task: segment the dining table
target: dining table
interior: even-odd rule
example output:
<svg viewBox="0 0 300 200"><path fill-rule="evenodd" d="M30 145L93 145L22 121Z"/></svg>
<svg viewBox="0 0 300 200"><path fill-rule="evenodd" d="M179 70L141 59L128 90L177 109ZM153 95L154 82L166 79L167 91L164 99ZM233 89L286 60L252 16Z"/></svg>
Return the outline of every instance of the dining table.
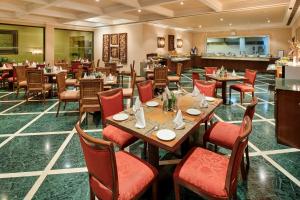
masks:
<svg viewBox="0 0 300 200"><path fill-rule="evenodd" d="M227 82L234 81L242 81L246 80L246 78L242 76L235 75L229 74L226 75L228 76L221 76L214 74L206 74L205 76L209 79L211 79L222 83L222 94L223 104L226 104L227 102Z"/></svg>
<svg viewBox="0 0 300 200"><path fill-rule="evenodd" d="M145 128L138 128L135 126L136 122L136 119L134 114L132 108L129 108L120 113L127 113L129 117L123 121L116 121L113 116L107 117L107 123L112 125L131 134L136 137L142 140L148 144L148 149L147 154L148 162L154 166L154 167L159 168L159 148L172 152L174 152L178 150L184 142L188 139L190 135L194 134L201 124L213 113L216 108L222 104L222 99L214 98L213 101L209 101L207 107L200 107L199 97L193 97L191 93L183 92L177 98L177 109L182 111L183 120L185 124L184 128L178 130L174 128L173 121L176 115L176 112L163 110L163 103L160 97L155 98L150 102L157 102L157 106L153 107L147 106L147 103L142 105L144 113L146 124ZM162 140L157 137L157 133L161 130L167 130L171 130L175 132L175 138L169 141ZM201 112L196 115L192 115L187 112L190 108L196 109Z"/></svg>

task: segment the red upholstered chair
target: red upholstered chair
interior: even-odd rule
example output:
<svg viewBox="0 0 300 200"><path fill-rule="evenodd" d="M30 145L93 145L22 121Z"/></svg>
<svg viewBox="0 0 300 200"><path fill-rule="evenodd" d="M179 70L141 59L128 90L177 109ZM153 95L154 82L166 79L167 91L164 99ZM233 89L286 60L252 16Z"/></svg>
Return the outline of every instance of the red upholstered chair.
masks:
<svg viewBox="0 0 300 200"><path fill-rule="evenodd" d="M245 92L251 92L252 94L252 99L254 96L254 91L255 91L254 87L257 71L246 69L245 72L245 76L246 80L244 80L244 83L240 84L231 85L230 88L230 95L229 99L231 99L231 89L236 90L240 92L240 100L241 104L242 104L244 96L245 96Z"/></svg>
<svg viewBox="0 0 300 200"><path fill-rule="evenodd" d="M247 145L248 137L252 128L252 123L249 117L245 117L239 131L239 135L235 140L232 153L229 159L226 155L221 155L199 147L191 150L177 166L173 175L176 200L180 200L180 186L186 187L205 198L210 199L237 199L238 170L242 160L244 151Z"/></svg>
<svg viewBox="0 0 300 200"><path fill-rule="evenodd" d="M208 74L212 74L218 70L218 68L216 67L206 67L204 68L205 70L205 74L208 75ZM222 88L222 82L216 81L215 80L216 84L216 89L221 88ZM210 80L207 76L206 79L207 81Z"/></svg>
<svg viewBox="0 0 300 200"><path fill-rule="evenodd" d="M215 144L215 150L217 145L218 146L219 146L232 150L234 146L234 143L236 139L239 135L240 126L238 125L226 122L216 122L206 131L203 137L203 141L205 148L208 141L209 142ZM252 121L255 111L255 106L257 105L258 101L256 97L255 96L251 103L251 104L248 105L244 114L244 118L249 117L251 121ZM247 171L249 168L250 164L248 146L247 144L245 151L247 164L246 165Z"/></svg>
<svg viewBox="0 0 300 200"><path fill-rule="evenodd" d="M80 127L79 122L75 125L79 137L89 175L90 195L90 200L95 200L95 195L97 199L108 200L116 199L125 200L138 199L152 184L152 191L153 199L156 199L156 178L158 173L156 169L149 164L134 156L124 151L114 152L113 144L110 142L94 138L84 132Z"/></svg>
<svg viewBox="0 0 300 200"><path fill-rule="evenodd" d="M193 87L194 85L195 80L200 80L200 77L199 73L195 72L192 72L192 75Z"/></svg>
<svg viewBox="0 0 300 200"><path fill-rule="evenodd" d="M120 149L123 149L131 144L137 140L137 138L126 132L114 126L110 125L106 125L106 118L113 115L123 111L123 93L121 88L117 88L111 90L100 92L97 94L101 107L101 111L103 127L105 127L102 132L104 138L109 140L116 144Z"/></svg>
<svg viewBox="0 0 300 200"><path fill-rule="evenodd" d="M216 86L216 82L212 82L201 80L195 80L195 85L199 90L202 93L206 96L213 97L215 97ZM214 115L214 113L212 113L205 122L205 130L207 130L208 121L212 126L212 119Z"/></svg>
<svg viewBox="0 0 300 200"><path fill-rule="evenodd" d="M142 103L144 103L153 99L153 90L152 81L150 80L146 81L140 83L137 83L138 93L139 93L139 97Z"/></svg>

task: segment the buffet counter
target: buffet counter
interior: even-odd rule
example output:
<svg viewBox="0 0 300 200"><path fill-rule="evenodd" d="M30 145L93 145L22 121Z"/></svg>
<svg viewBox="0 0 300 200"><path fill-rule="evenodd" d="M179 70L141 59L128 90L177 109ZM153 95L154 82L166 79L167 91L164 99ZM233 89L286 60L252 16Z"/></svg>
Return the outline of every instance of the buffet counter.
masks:
<svg viewBox="0 0 300 200"><path fill-rule="evenodd" d="M256 70L259 72L267 72L267 68L269 64L274 64L277 59L275 58L252 57L236 57L216 56L192 56L193 62L192 66L209 67L220 67L224 66L226 69L240 71L245 71L246 67L248 69Z"/></svg>
<svg viewBox="0 0 300 200"><path fill-rule="evenodd" d="M190 69L192 66L192 62L191 58L187 57L172 57L170 58L166 58L166 62L169 69L170 70L174 72L176 72L176 68L178 63L182 63L183 65L182 70Z"/></svg>

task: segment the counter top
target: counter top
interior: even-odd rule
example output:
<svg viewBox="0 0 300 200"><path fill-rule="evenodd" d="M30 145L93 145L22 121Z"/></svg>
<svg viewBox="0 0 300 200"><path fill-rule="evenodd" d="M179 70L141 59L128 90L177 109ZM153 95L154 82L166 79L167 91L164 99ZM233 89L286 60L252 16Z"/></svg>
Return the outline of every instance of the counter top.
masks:
<svg viewBox="0 0 300 200"><path fill-rule="evenodd" d="M212 59L227 60L239 60L244 61L242 60L247 61L265 61L269 62L270 60L270 58L254 57L234 57L218 56L203 56L202 59Z"/></svg>
<svg viewBox="0 0 300 200"><path fill-rule="evenodd" d="M184 57L180 57L176 58L171 58L171 61L174 62L179 62L191 60L190 58Z"/></svg>
<svg viewBox="0 0 300 200"><path fill-rule="evenodd" d="M278 89L285 90L296 91L300 91L300 80L292 79L286 79L280 78L276 78L276 84L275 88Z"/></svg>

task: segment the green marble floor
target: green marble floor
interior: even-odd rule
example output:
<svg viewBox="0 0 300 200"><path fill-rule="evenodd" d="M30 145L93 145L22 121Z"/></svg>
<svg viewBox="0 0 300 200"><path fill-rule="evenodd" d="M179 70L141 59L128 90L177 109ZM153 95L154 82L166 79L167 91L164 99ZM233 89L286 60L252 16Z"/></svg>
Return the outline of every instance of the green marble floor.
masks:
<svg viewBox="0 0 300 200"><path fill-rule="evenodd" d="M88 175L78 137L73 127L79 116L77 103L68 103L66 109L61 111L59 117L55 117L57 106L57 99L53 98L47 100L45 104L36 100L28 102L25 101L23 92L17 97L9 88L0 88L0 200L23 199L76 199L80 200L89 199ZM271 74L258 74L255 87L259 102L256 108L252 133L249 140L251 164L247 182L239 179L238 190L238 199L287 199L300 199L300 151L277 143L275 137L274 104L274 94L268 87L275 82ZM233 92L231 100L232 104L220 106L216 111L214 119L238 124L241 122L247 104L251 99L251 95L247 95L242 106L239 102L239 93ZM94 137L102 138L102 127L99 113L87 114L86 122L81 123L86 132ZM160 199L174 200L174 196L172 180L167 178L162 184ZM195 71L204 74L202 69L194 69L185 72L182 76L181 85L188 91L192 91L191 72ZM139 157L143 157L142 153L143 141L138 141L130 146L127 150ZM184 189L182 193L182 199L203 199L192 192ZM161 167L161 171L171 177L175 165ZM160 159L168 159L174 155L164 150L160 150ZM227 149L218 148L218 152L224 154L231 153ZM140 199L149 199L150 190L143 195ZM200 138L204 131L203 125L199 130ZM124 88L128 86L129 79L125 78ZM126 106L130 102L125 101ZM222 91L218 91L219 96ZM172 88L176 88L173 84Z"/></svg>

